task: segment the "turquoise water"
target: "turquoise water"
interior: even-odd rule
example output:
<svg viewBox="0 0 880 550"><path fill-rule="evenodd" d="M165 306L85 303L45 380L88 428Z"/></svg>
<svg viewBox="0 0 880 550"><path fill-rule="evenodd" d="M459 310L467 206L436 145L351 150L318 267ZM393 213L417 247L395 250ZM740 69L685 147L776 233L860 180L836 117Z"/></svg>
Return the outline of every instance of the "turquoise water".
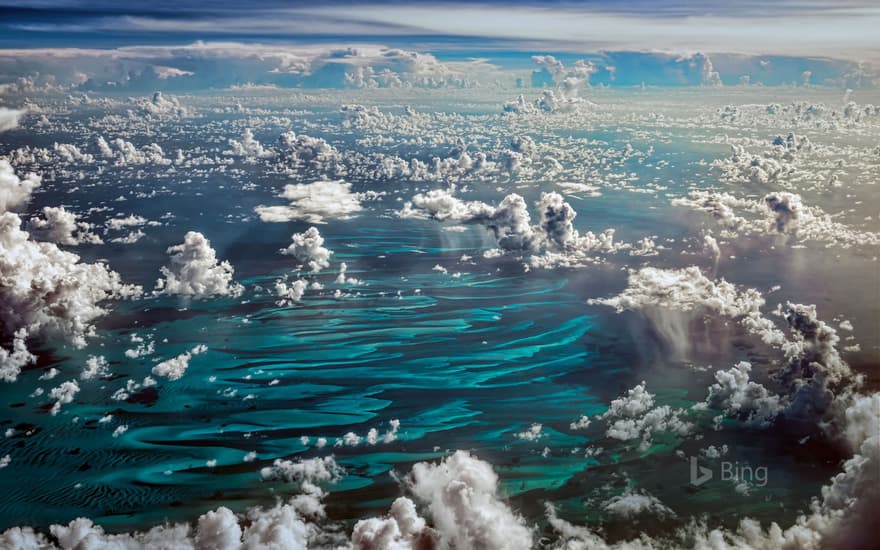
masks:
<svg viewBox="0 0 880 550"><path fill-rule="evenodd" d="M275 195L285 178L244 165L236 175L212 174L187 181L164 177L87 173L74 192L62 178L47 182L29 209L61 202L82 210L155 185L165 190L158 198L115 204L119 212L159 219L168 211L175 215L134 246L111 244L77 250L87 261L105 257L126 281L152 286L166 258L164 250L191 229L208 235L220 258L230 260L246 290L241 299L184 300L174 297L153 297L115 304L87 348L79 350L43 342L39 363L23 373L17 383L0 385L1 428L14 428L14 436L0 440L0 456L10 453L15 459L0 475L0 529L24 523L41 527L85 515L113 530L144 528L166 520L189 521L222 503L238 511L285 494L283 486L261 480L258 471L277 458L334 455L347 472L327 498L330 517L349 520L384 511L401 490L389 473L405 474L414 462L441 458L456 448L471 450L497 467L505 494L531 519L541 518L544 500L557 503L568 518L609 523L612 534L630 528L607 519L593 502L630 484L646 488L679 513L679 521L706 512L723 522L745 515L782 521L795 515L836 468L837 450L821 446L793 447L812 427L714 433L709 417L699 421L703 440L684 440L665 434L640 451L603 437L601 428L574 432L567 426L582 415L602 414L610 401L644 379L660 403L682 408L704 399L712 371L689 368L695 365L729 366L740 360L767 361L771 350L729 327L708 326L705 337L714 344L674 358L645 317L586 304L587 299L615 294L625 286L626 266L708 264L677 249L695 229L696 217L670 207L665 196L604 188L600 197L571 197L580 231L618 228L617 239L632 240L651 234L668 249L650 260L620 255L590 268L524 271L518 259L480 257L494 243L482 227L452 233L429 221L396 219L397 199L437 185L355 182L357 191L394 189L355 218L318 226L333 254L331 268L309 278L324 283L324 290L309 290L300 304L280 307L270 290L276 278L292 271L292 259L277 253L307 223L266 224L253 217L253 206L280 203ZM820 261L822 250L778 249L767 255L751 253L746 245L721 267L724 277L765 290L784 281L779 301L815 288L815 278L835 272L835 262ZM770 465L770 483L747 497L735 495L732 486L712 483L696 492L688 486L686 464L674 454L678 448L693 454L710 444L729 444L738 460ZM679 193L708 176L698 160L727 151L678 137L655 147L663 167L605 167L637 173L634 187L659 181ZM51 402L33 392L77 376L89 355L105 355L113 376L79 383L83 391L57 417L46 414ZM182 379L139 389L120 402L110 397L130 379L142 381L155 363L203 344L209 351L193 357ZM363 436L373 427L383 435L392 419L401 421L396 442L334 447L348 431ZM583 134L612 148L639 138L626 128L604 128ZM871 273L870 259L855 253L842 259L850 268L840 276L856 285ZM137 359L125 358L133 333L155 343L155 354ZM497 201L505 192L475 181L470 198ZM514 189L531 201L554 183L535 182ZM831 294L822 306L861 309L873 307ZM186 135L214 136L210 119L192 121ZM542 423L544 436L535 442L514 437L534 423ZM361 285L333 283L340 261ZM49 366L62 371L51 383L38 378ZM584 456L591 444L605 449L599 456ZM28 141L24 134L14 134L7 147ZM169 150L186 137L169 135ZM817 265L809 275L791 266ZM123 424L129 429L115 438L111 432ZM267 142L278 130L264 127ZM448 273L431 270L439 263Z"/></svg>

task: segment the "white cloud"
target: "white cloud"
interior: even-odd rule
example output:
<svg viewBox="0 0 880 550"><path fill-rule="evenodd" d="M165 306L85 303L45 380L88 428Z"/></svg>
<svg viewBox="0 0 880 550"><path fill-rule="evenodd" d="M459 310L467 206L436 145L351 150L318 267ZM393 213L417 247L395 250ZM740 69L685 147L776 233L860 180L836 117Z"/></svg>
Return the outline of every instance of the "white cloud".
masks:
<svg viewBox="0 0 880 550"><path fill-rule="evenodd" d="M23 328L15 332L13 336L12 345L9 351L0 345L0 379L7 382L15 382L23 367L36 361L36 356L29 352L26 346L27 330Z"/></svg>
<svg viewBox="0 0 880 550"><path fill-rule="evenodd" d="M266 149L259 141L255 139L251 128L246 128L242 135L241 140L229 139L230 150L225 153L251 160L265 158L270 158L275 156L275 152L270 149Z"/></svg>
<svg viewBox="0 0 880 550"><path fill-rule="evenodd" d="M276 459L271 467L265 467L260 470L261 477L267 480L280 479L290 482L308 482L312 483L332 481L338 478L343 472L331 456L320 458L314 458L296 461Z"/></svg>
<svg viewBox="0 0 880 550"><path fill-rule="evenodd" d="M437 543L438 535L433 529L427 527L425 519L419 516L414 502L406 497L399 497L392 504L387 515L383 518L370 518L359 520L354 526L351 540L355 548L364 549L405 550L415 550L421 548L434 548Z"/></svg>
<svg viewBox="0 0 880 550"><path fill-rule="evenodd" d="M15 209L27 203L30 199L31 194L33 190L40 186L41 182L40 176L31 173L21 178L17 175L9 161L5 159L0 159L0 213Z"/></svg>
<svg viewBox="0 0 880 550"><path fill-rule="evenodd" d="M325 219L347 219L352 217L362 210L361 202L363 195L351 191L351 184L343 181L320 181L309 184L287 184L280 196L291 203L286 206L258 206L255 210L263 222L287 222L297 220L306 221L310 223L325 223Z"/></svg>
<svg viewBox="0 0 880 550"><path fill-rule="evenodd" d="M591 232L581 233L573 227L573 221L577 214L558 192L542 193L535 206L539 214L538 224L533 224L525 201L522 196L514 193L508 195L496 206L477 201L465 201L453 196L453 190L433 190L426 193L415 195L411 202L407 202L398 215L408 218L429 218L444 222L482 225L492 232L501 250L511 254L529 255L529 262L534 267L577 266L595 261L594 255L612 253L632 247L627 244L614 244L613 239L614 230L609 229L598 235Z"/></svg>
<svg viewBox="0 0 880 550"><path fill-rule="evenodd" d="M686 326L681 325L690 318L675 317L668 312L680 312L694 316L710 313L740 320L747 330L760 336L766 343L781 344L785 339L781 331L760 311L766 301L756 289L741 289L723 279L715 281L706 277L696 266L679 269L666 269L646 267L636 271L630 271L626 289L618 295L610 298L589 300L589 304L600 304L613 307L619 312L626 310L641 311L653 320L657 328L664 332L670 343L678 347L679 351L686 349L689 339Z"/></svg>
<svg viewBox="0 0 880 550"><path fill-rule="evenodd" d="M785 403L779 396L772 394L762 385L750 380L751 363L746 362L740 362L728 371L720 370L715 372L716 383L712 384L709 388L705 404L714 409L722 411L725 415L742 419L748 424L763 427L769 426L784 408Z"/></svg>
<svg viewBox="0 0 880 550"><path fill-rule="evenodd" d="M97 146L103 158L110 160L119 167L145 165L152 164L150 165L169 166L172 162L170 159L166 158L163 149L157 143L152 143L146 146L139 148L132 143L121 138L117 138L108 142L100 135L97 139Z"/></svg>
<svg viewBox="0 0 880 550"><path fill-rule="evenodd" d="M80 375L80 378L84 380L88 380L109 375L109 364L104 356L89 356L86 362L86 366Z"/></svg>
<svg viewBox="0 0 880 550"><path fill-rule="evenodd" d="M161 269L163 277L157 280L157 293L188 296L196 298L204 298L212 296L230 296L237 297L243 293L243 286L233 281L234 267L227 261L219 262L209 240L198 232L190 231L184 237L184 243L168 247L167 252L170 256L170 265Z"/></svg>
<svg viewBox="0 0 880 550"><path fill-rule="evenodd" d="M54 151L62 161L68 163L89 164L94 162L94 156L87 153L83 153L76 145L60 143L55 142L53 146Z"/></svg>
<svg viewBox="0 0 880 550"><path fill-rule="evenodd" d="M77 221L77 215L60 207L47 207L42 208L43 217L32 217L28 223L28 230L35 239L47 241L63 245L75 246L82 244L103 244L102 239L96 234L92 232L94 226L86 222Z"/></svg>
<svg viewBox="0 0 880 550"><path fill-rule="evenodd" d="M682 409L673 409L668 406L654 406L654 395L646 391L645 383L643 382L628 391L626 395L612 401L607 411L597 418L607 421L606 436L621 441L630 441L639 440L639 450L645 450L651 446L653 434L670 432L681 436L688 435L693 431L694 425L682 419L686 411Z"/></svg>
<svg viewBox="0 0 880 550"><path fill-rule="evenodd" d="M68 404L72 402L75 396L80 390L78 383L74 380L64 382L51 390L49 395L55 402L50 411L53 416L58 414L64 404Z"/></svg>
<svg viewBox="0 0 880 550"><path fill-rule="evenodd" d="M135 101L145 114L155 117L170 117L177 118L190 115L190 111L186 107L182 106L178 98L172 96L164 95L161 91L153 92L151 99L139 98ZM177 76L192 75L193 73L172 68L166 67L162 67L162 74L158 75L163 80L169 77Z"/></svg>
<svg viewBox="0 0 880 550"><path fill-rule="evenodd" d="M533 531L525 525L525 520L502 501L498 492L498 478L491 465L463 451L458 451L437 464L416 463L406 480L410 490L417 500L425 505L433 524L441 540L441 544L463 549L502 548L509 550L530 549L533 541Z"/></svg>
<svg viewBox="0 0 880 550"><path fill-rule="evenodd" d="M316 272L329 267L330 263L329 259L333 252L323 247L324 240L316 227L311 227L304 232L300 233L294 233L291 238L292 242L286 249L282 249L281 253L287 255L293 256L300 264L312 272Z"/></svg>
<svg viewBox="0 0 880 550"><path fill-rule="evenodd" d="M123 284L117 274L101 263L81 263L77 255L61 250L54 244L33 241L21 228L21 220L16 214L6 212L0 215L0 280L6 282L0 286L0 301L3 305L4 315L0 320L3 335L10 335L24 329L29 336L42 336L60 338L78 347L86 346L86 338L94 334L94 321L108 312L102 303L112 299L132 297L140 294L140 287Z"/></svg>
<svg viewBox="0 0 880 550"><path fill-rule="evenodd" d="M539 439L543 436L543 428L542 424L538 423L533 423L527 430L520 432L515 433L514 436L518 439L529 441L535 441Z"/></svg>
<svg viewBox="0 0 880 550"><path fill-rule="evenodd" d="M17 127L21 116L26 112L22 110L0 107L0 132L8 131Z"/></svg>
<svg viewBox="0 0 880 550"><path fill-rule="evenodd" d="M637 491L629 489L623 493L610 498L602 503L603 509L619 517L627 519L634 519L641 515L649 514L654 517L661 518L675 516L675 513L661 502L658 498L644 491Z"/></svg>
<svg viewBox="0 0 880 550"><path fill-rule="evenodd" d="M114 218L107 220L106 224L109 230L120 230L129 227L135 227L154 223L141 216L131 215L119 218Z"/></svg>
<svg viewBox="0 0 880 550"><path fill-rule="evenodd" d="M207 351L207 347L203 345L197 345L190 350L170 359L160 362L152 368L152 374L165 377L172 381L180 379L185 373L189 366L189 362L194 355L198 355Z"/></svg>
<svg viewBox="0 0 880 550"><path fill-rule="evenodd" d="M298 279L289 284L280 280L275 282L275 294L282 299L280 304L285 305L290 302L299 302L302 298L308 286L308 282L302 279Z"/></svg>

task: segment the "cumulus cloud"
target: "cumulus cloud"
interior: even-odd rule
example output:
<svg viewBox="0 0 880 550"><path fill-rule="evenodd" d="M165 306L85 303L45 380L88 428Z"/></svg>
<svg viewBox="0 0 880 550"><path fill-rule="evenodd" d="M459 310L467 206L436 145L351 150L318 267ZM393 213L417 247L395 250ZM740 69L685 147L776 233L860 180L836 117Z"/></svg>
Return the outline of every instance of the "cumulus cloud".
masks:
<svg viewBox="0 0 880 550"><path fill-rule="evenodd" d="M865 246L875 246L880 244L880 234L855 230L841 223L832 220L831 216L814 207L809 207L803 204L800 195L784 192L770 193L764 197L764 202L770 218L770 227L778 233L783 234L790 234L801 241L815 241L833 244L846 248L854 245Z"/></svg>
<svg viewBox="0 0 880 550"><path fill-rule="evenodd" d="M86 362L86 366L80 375L80 378L84 380L88 380L109 375L109 364L104 356L90 356Z"/></svg>
<svg viewBox="0 0 880 550"><path fill-rule="evenodd" d="M78 221L76 214L68 211L61 207L46 207L42 208L42 218L38 217L31 218L28 223L28 230L34 239L72 246L83 244L103 244L102 239L92 231L94 227L91 223Z"/></svg>
<svg viewBox="0 0 880 550"><path fill-rule="evenodd" d="M812 151L813 145L807 137L790 133L784 138L780 136L776 137L769 151L759 154L750 153L743 146L733 145L733 154L729 158L713 161L712 166L720 170L724 179L728 181L743 183L769 184L778 182L793 174L796 169L796 161L803 155Z"/></svg>
<svg viewBox="0 0 880 550"><path fill-rule="evenodd" d="M628 519L633 519L646 514L659 518L675 516L675 513L665 505L656 497L644 491L637 491L629 489L623 493L610 498L602 503L602 508L606 511L621 518Z"/></svg>
<svg viewBox="0 0 880 550"><path fill-rule="evenodd" d="M300 483L306 481L313 483L337 480L343 472L331 456L326 457L295 461L280 459L276 459L271 466L264 467L260 471L262 478L267 480L280 479L290 482L296 482Z"/></svg>
<svg viewBox="0 0 880 550"><path fill-rule="evenodd" d="M300 134L300 136L291 131L281 134L278 140L277 149L282 160L294 169L311 173L322 173L337 174L345 171L342 166L343 156L334 146L322 139Z"/></svg>
<svg viewBox="0 0 880 550"><path fill-rule="evenodd" d="M126 547L216 548L226 550L245 548L301 548L321 546L410 550L429 547L473 549L529 549L534 541L533 531L498 495L498 479L490 464L461 450L437 463L417 463L403 481L412 496L395 499L386 515L358 520L348 541L339 537L338 526L322 523L325 518L322 500L326 494L317 484L335 481L340 471L331 456L297 461L280 459L261 471L262 478L300 484L301 493L270 508L252 508L238 516L224 506L200 516L194 532L187 524L162 525L140 533L111 535L86 518L79 518L66 525L52 525L49 530L61 548ZM547 503L547 516L554 533L542 542L548 547L560 549L585 548L700 548L720 546L739 548L821 548L861 512L861 505L877 495L880 458L880 394L855 396L841 413L848 442L855 454L826 485L807 513L798 516L790 527L784 528L773 522L766 529L756 520L744 518L733 529L711 528L701 521L692 522L678 531L655 539L643 534L636 540L612 543L588 527L574 525L558 517L553 506ZM675 516L673 511L648 492L629 489L602 502L604 510L630 520L646 513L658 518ZM28 527L13 527L0 534L0 543L16 548L57 548L46 536ZM621 410L637 413L648 409L631 401L617 407ZM418 511L419 504L426 511L423 517Z"/></svg>
<svg viewBox="0 0 880 550"><path fill-rule="evenodd" d="M620 295L607 299L591 300L590 303L609 305L620 311L629 309L645 312L660 328L666 321L665 312L674 311L710 314L736 319L751 333L760 336L765 342L782 350L787 361L777 376L786 389L786 395L778 398L760 385L749 380L750 365L742 362L731 370L716 373L717 383L710 387L706 404L756 426L767 426L781 411L790 416L819 421L837 404L838 409L861 384L861 378L853 376L851 369L841 357L837 348L840 340L835 329L818 318L815 306L788 303L782 312L788 324L787 334L760 313L765 301L755 289L740 290L723 280L712 281L694 267L677 270L669 270L647 267L630 274L627 287ZM665 331L670 338L687 341L689 337L686 326ZM637 433L638 423L629 422L620 424L620 436Z"/></svg>
<svg viewBox="0 0 880 550"><path fill-rule="evenodd" d="M122 284L118 274L101 263L82 263L78 255L60 250L54 243L34 242L21 228L21 220L15 213L0 213L0 310L5 312L0 321L0 333L5 338L13 337L22 340L24 335L59 338L78 347L84 347L87 339L95 333L94 321L109 311L103 304L109 300L131 297L141 293L140 287ZM18 352L19 363L25 356Z"/></svg>
<svg viewBox="0 0 880 550"><path fill-rule="evenodd" d="M34 360L24 347L24 340L28 333L61 336L78 346L85 346L85 337L93 333L92 320L106 312L97 303L108 299L138 294L140 289L121 284L118 275L101 264L81 264L78 256L60 251L51 243L35 243L20 229L21 221L14 213L4 213L0 222L0 248L2 255L0 262L0 275L5 282L0 298L10 314L2 320L5 336L15 334L12 354L3 349L4 379L13 381L23 365ZM47 219L34 222L35 229L68 244L82 240L94 242L97 237L89 232L90 224L76 224L74 216L59 208L46 207L43 212ZM18 206L29 198L30 191L41 183L38 176L30 175L23 180L18 178L7 161L3 160L0 164L0 210Z"/></svg>
<svg viewBox="0 0 880 550"><path fill-rule="evenodd" d="M804 205L800 195L784 191L768 193L762 200L738 198L728 193L697 190L690 192L687 197L674 198L672 204L690 207L711 214L722 228L722 235L731 239L740 235L786 235L794 242L820 242L844 248L855 246L875 246L880 243L880 237L877 233L857 230L837 221L817 207Z"/></svg>
<svg viewBox="0 0 880 550"><path fill-rule="evenodd" d="M213 548L225 550L239 548L241 540L242 532L238 518L232 511L225 507L221 507L214 511L210 511L199 517L197 524L197 533L195 541L199 548Z"/></svg>
<svg viewBox="0 0 880 550"><path fill-rule="evenodd" d="M189 109L182 105L177 97L165 95L160 91L155 91L149 99L143 98L137 98L135 101L139 108L146 114L153 117L170 117L177 118L190 115ZM163 67L161 72L158 75L160 79L166 79L175 76L192 75L193 73L185 71L181 71L175 68Z"/></svg>
<svg viewBox="0 0 880 550"><path fill-rule="evenodd" d="M865 104L861 105L848 99L849 93L844 96L846 102L843 106L809 101L795 101L786 104L774 103L768 104L728 105L719 110L717 115L724 123L740 126L778 128L784 126L814 130L818 129L825 130L856 129L870 126L880 115L880 109L877 105ZM785 138L777 137L774 141L779 144Z"/></svg>
<svg viewBox="0 0 880 550"><path fill-rule="evenodd" d="M673 409L668 406L655 406L654 395L648 392L644 382L627 391L626 395L612 401L607 411L598 417L607 423L606 436L621 441L639 441L639 450L646 450L652 443L653 434L668 432L683 436L692 433L693 425L682 418L687 412L683 409Z"/></svg>
<svg viewBox="0 0 880 550"><path fill-rule="evenodd" d="M819 420L834 403L839 407L844 404L863 382L862 376L855 376L849 366L840 356L838 348L840 337L832 326L819 319L815 305L795 304L788 302L783 313L790 328L790 338L781 346L788 362L778 376L790 391L787 413L793 416Z"/></svg>
<svg viewBox="0 0 880 550"><path fill-rule="evenodd" d="M261 220L265 222L286 222L298 220L306 221L310 223L325 223L325 219L347 219L352 217L362 210L361 202L365 196L351 191L351 184L343 181L320 181L309 184L287 184L280 196L291 202L287 206L259 206L255 209Z"/></svg>
<svg viewBox="0 0 880 550"><path fill-rule="evenodd" d="M172 162L170 159L166 158L163 149L156 142L140 148L130 142L118 137L108 142L100 135L97 139L97 147L102 157L112 162L119 167L145 165L169 166Z"/></svg>
<svg viewBox="0 0 880 550"><path fill-rule="evenodd" d="M14 85L0 85L0 92L21 93L54 90L128 90L142 93L157 90L199 90L237 86L247 83L252 87L339 88L432 88L473 86L478 81L491 83L502 73L484 59L461 61L440 61L432 53L375 45L294 45L199 41L194 43L169 46L146 45L104 49L71 48L7 50L0 51L0 67L5 73L21 77ZM162 103L175 100L163 94L158 102L154 97L139 99L134 104L146 116L167 115L186 108L175 102L170 108ZM129 23L127 19L112 24L114 31ZM29 74L21 75L21 64L27 64ZM217 71L218 64L223 64L225 70Z"/></svg>
<svg viewBox="0 0 880 550"><path fill-rule="evenodd" d="M543 434L543 425L539 423L533 423L528 429L514 434L517 439L528 441L535 441L541 438Z"/></svg>
<svg viewBox="0 0 880 550"><path fill-rule="evenodd" d="M489 464L464 451L458 451L437 464L416 463L407 479L407 486L416 499L425 505L442 545L465 549L494 548L504 548L509 550L530 549L533 541L533 534L523 518L514 512L499 496L497 475Z"/></svg>
<svg viewBox="0 0 880 550"><path fill-rule="evenodd" d="M9 161L5 159L0 159L0 213L15 209L27 203L30 199L31 194L33 190L40 186L41 182L40 176L31 173L22 178L17 175Z"/></svg>
<svg viewBox="0 0 880 550"><path fill-rule="evenodd" d="M194 355L198 355L207 351L206 345L197 345L190 350L170 359L160 362L152 368L152 374L159 376L165 377L172 381L180 379L185 373L189 366L189 362Z"/></svg>
<svg viewBox="0 0 880 550"><path fill-rule="evenodd" d="M369 518L358 521L354 527L351 540L354 547L361 550L374 549L415 550L421 548L435 548L438 542L439 535L436 531L426 525L426 521L418 514L415 503L407 497L399 497L392 504L387 515L382 518Z"/></svg>
<svg viewBox="0 0 880 550"><path fill-rule="evenodd" d="M492 232L501 250L508 253L520 255L529 255L530 264L535 267L576 266L591 262L597 253L612 253L631 247L631 245L614 243L612 228L597 235L591 232L581 233L573 227L573 221L577 214L558 192L542 193L535 205L539 215L538 223L533 224L524 198L514 193L508 195L496 206L477 201L464 201L454 196L452 190L433 190L426 193L415 195L398 214L402 217L434 219L438 221L482 225Z"/></svg>
<svg viewBox="0 0 880 550"><path fill-rule="evenodd" d="M715 372L716 383L710 385L705 405L714 409L722 411L727 416L741 419L748 424L760 427L768 427L776 417L783 410L785 403L779 396L771 393L762 385L750 380L751 363L741 362L728 370L720 370Z"/></svg>
<svg viewBox="0 0 880 550"><path fill-rule="evenodd" d="M74 380L63 382L63 383L51 390L49 395L55 402L50 410L50 412L53 416L58 414L64 404L68 404L71 403L76 395L80 390L78 383Z"/></svg>
<svg viewBox="0 0 880 550"><path fill-rule="evenodd" d="M588 303L612 306L619 312L626 310L635 310L644 312L680 351L688 345L687 326L681 326L682 318L670 316L666 312L682 312L693 316L709 313L739 320L747 330L760 336L765 343L780 345L786 338L772 321L760 312L766 301L756 289L740 289L723 279L713 280L705 276L697 266L678 269L666 269L647 267L630 272L626 289L617 296L601 299L591 299Z"/></svg>
<svg viewBox="0 0 880 550"><path fill-rule="evenodd" d="M228 143L231 149L225 153L249 160L274 157L275 153L273 150L265 148L254 136L251 128L246 128L244 131L240 140L229 139Z"/></svg>
<svg viewBox="0 0 880 550"><path fill-rule="evenodd" d="M299 264L307 268L309 271L316 272L329 267L330 263L329 259L333 252L323 247L324 239L320 234L316 227L311 227L304 232L300 233L294 233L291 238L292 242L287 248L280 250L282 254L293 256Z"/></svg>
<svg viewBox="0 0 880 550"><path fill-rule="evenodd" d="M237 515L224 506L208 512L197 518L195 533L188 524L166 524L154 527L146 532L111 534L88 518L77 518L66 525L56 524L50 526L49 531L56 542L50 542L46 536L29 527L9 529L0 535L0 545L23 550L39 549L66 550L77 548L159 548L224 550L257 549L305 549L334 536L332 531L324 532L319 522L325 518L322 500L326 494L317 484L336 480L327 474L336 470L335 462L329 457L324 459L310 459L301 461L297 476L290 480L299 483L301 492L290 499L267 508L257 507L251 508L241 515ZM337 540L337 544L343 544L344 540Z"/></svg>
<svg viewBox="0 0 880 550"><path fill-rule="evenodd" d="M90 154L82 152L79 148L72 144L56 143L53 146L54 151L62 161L71 164L76 163L89 164L94 161L94 156Z"/></svg>
<svg viewBox="0 0 880 550"><path fill-rule="evenodd" d="M26 346L27 330L23 328L13 334L11 349L8 350L0 345L0 379L7 382L14 382L24 366L35 362L37 358L33 354L29 352Z"/></svg>
<svg viewBox="0 0 880 550"><path fill-rule="evenodd" d="M15 128L18 126L20 118L26 112L22 110L0 107L0 132L7 131Z"/></svg>
<svg viewBox="0 0 880 550"><path fill-rule="evenodd" d="M228 261L218 262L215 251L211 246L210 241L198 232L191 231L186 233L183 243L168 247L167 252L170 256L170 265L161 268L162 277L156 281L157 293L188 296L195 298L204 298L212 296L240 296L244 290L243 286L233 281L234 269Z"/></svg>
<svg viewBox="0 0 880 550"><path fill-rule="evenodd" d="M302 298L308 286L308 282L302 279L298 279L289 284L287 282L279 280L275 284L275 294L281 299L280 304L285 305L292 302L299 302Z"/></svg>

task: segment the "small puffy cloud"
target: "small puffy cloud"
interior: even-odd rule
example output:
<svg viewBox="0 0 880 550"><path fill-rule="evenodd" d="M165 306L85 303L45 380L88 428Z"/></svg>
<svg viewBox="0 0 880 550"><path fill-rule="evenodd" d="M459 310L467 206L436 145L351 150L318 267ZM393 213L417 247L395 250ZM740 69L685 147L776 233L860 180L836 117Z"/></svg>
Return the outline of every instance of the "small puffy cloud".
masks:
<svg viewBox="0 0 880 550"><path fill-rule="evenodd" d="M588 428L592 424L590 419L587 415L583 415L578 418L580 419L570 423L569 428L572 430L579 430Z"/></svg>
<svg viewBox="0 0 880 550"><path fill-rule="evenodd" d="M686 411L682 409L673 409L667 405L655 407L654 395L645 390L647 385L643 382L628 391L626 395L612 401L608 410L598 417L608 423L605 436L622 441L628 441L639 440L639 450L645 450L651 446L653 434L668 432L686 436L692 432L693 425L682 418Z"/></svg>
<svg viewBox="0 0 880 550"><path fill-rule="evenodd" d="M243 286L233 281L234 269L228 261L218 262L215 251L211 246L210 242L202 233L191 231L185 234L183 243L168 247L167 252L170 256L170 264L161 268L163 278L157 279L157 293L163 294L189 296L195 298L204 298L212 296L240 296L244 290Z"/></svg>
<svg viewBox="0 0 880 550"><path fill-rule="evenodd" d="M518 439L529 441L535 441L539 439L543 436L543 428L542 424L538 423L533 423L527 430L520 432L515 433L514 436Z"/></svg>
<svg viewBox="0 0 880 550"><path fill-rule="evenodd" d="M642 515L648 515L661 518L675 516L675 513L661 502L658 498L644 491L636 491L630 489L603 502L601 507L606 511L623 519L634 519Z"/></svg>
<svg viewBox="0 0 880 550"><path fill-rule="evenodd" d="M161 362L154 366L152 370L152 374L165 377L172 381L180 379L185 373L189 366L189 362L194 355L198 355L207 351L206 345L197 345L189 351L183 353L173 358Z"/></svg>
<svg viewBox="0 0 880 550"><path fill-rule="evenodd" d="M85 368L80 375L80 379L87 380L106 376L110 374L109 369L109 364L104 356L91 356L87 359Z"/></svg>
<svg viewBox="0 0 880 550"><path fill-rule="evenodd" d="M63 162L74 164L72 163L91 164L94 160L94 156L88 153L84 153L77 147L71 144L55 143L53 146L54 151Z"/></svg>
<svg viewBox="0 0 880 550"><path fill-rule="evenodd" d="M22 110L0 107L0 132L7 131L15 128L18 126L20 118L26 112Z"/></svg>
<svg viewBox="0 0 880 550"><path fill-rule="evenodd" d="M783 409L784 405L779 396L772 394L762 385L750 380L751 363L741 362L728 371L720 370L715 373L716 382L709 387L709 392L705 404L713 409L722 411L727 416L742 419L748 424L760 427L768 427Z"/></svg>
<svg viewBox="0 0 880 550"><path fill-rule="evenodd" d="M121 138L117 138L109 142L99 135L97 139L97 146L102 157L113 162L115 166L121 167L130 166L149 165L168 166L173 162L166 157L163 149L155 143L139 148L132 143Z"/></svg>
<svg viewBox="0 0 880 550"><path fill-rule="evenodd" d="M10 350L0 346L0 380L8 382L15 382L23 367L36 361L36 356L29 352L26 346L26 341L27 333L26 329L20 329L14 334Z"/></svg>
<svg viewBox="0 0 880 550"><path fill-rule="evenodd" d="M252 161L256 159L275 157L275 151L265 148L254 136L251 128L246 128L244 131L240 140L229 139L228 142L230 149L225 153L230 155L244 158Z"/></svg>
<svg viewBox="0 0 880 550"><path fill-rule="evenodd" d="M308 282L301 279L299 279L289 283L280 280L275 282L275 293L281 300L281 304L285 305L290 302L299 302L302 298L308 286Z"/></svg>
<svg viewBox="0 0 880 550"><path fill-rule="evenodd" d="M160 91L156 91L149 99L141 98L134 100L143 113L152 117L166 117L177 118L187 116L191 113L187 108L182 105L177 97L165 95ZM193 73L187 71L183 71L172 67L155 67L156 76L161 80L165 80L179 76L192 75Z"/></svg>
<svg viewBox="0 0 880 550"><path fill-rule="evenodd" d="M290 201L290 205L282 206L258 206L255 210L263 222L286 222L298 220L314 223L325 223L325 219L347 219L352 217L363 209L361 203L363 195L351 191L351 184L343 181L320 181L309 184L287 184L279 197Z"/></svg>
<svg viewBox="0 0 880 550"><path fill-rule="evenodd" d="M141 216L133 215L123 217L107 219L106 225L108 229L116 231L131 227L137 227L154 223Z"/></svg>
<svg viewBox="0 0 880 550"><path fill-rule="evenodd" d="M49 394L51 399L56 400L50 412L53 416L58 414L64 404L68 404L72 402L75 396L80 390L78 383L74 380L70 380L62 383L61 385L52 389Z"/></svg>
<svg viewBox="0 0 880 550"><path fill-rule="evenodd" d="M342 169L343 155L332 145L323 139L302 134L298 135L291 131L284 133L279 137L277 147L282 160L293 169L310 173L339 173Z"/></svg>
<svg viewBox="0 0 880 550"><path fill-rule="evenodd" d="M92 232L94 226L90 223L77 221L77 215L60 207L47 207L42 208L42 217L31 218L28 223L28 230L34 239L72 246L83 244L102 244L102 239L96 234Z"/></svg>
<svg viewBox="0 0 880 550"><path fill-rule="evenodd" d="M264 467L260 471L261 477L266 480L281 480L300 483L306 482L313 483L334 481L341 475L342 471L332 456L294 461L281 459L276 459L271 466Z"/></svg>
<svg viewBox="0 0 880 550"><path fill-rule="evenodd" d="M354 525L351 540L355 548L362 549L414 550L420 548L435 548L437 544L438 533L426 525L426 521L418 514L415 503L407 497L399 497L392 504L387 515L381 518L374 517L360 520Z"/></svg>
<svg viewBox="0 0 880 550"><path fill-rule="evenodd" d="M31 173L21 178L17 175L9 161L5 159L0 159L0 213L16 209L25 204L30 200L31 192L41 184L41 180L40 176Z"/></svg>
<svg viewBox="0 0 880 550"><path fill-rule="evenodd" d="M333 252L323 247L324 240L316 227L311 227L303 233L294 233L291 238L292 242L286 249L282 249L281 253L287 255L293 256L299 264L305 267L312 272L316 272L329 267L330 263L329 259Z"/></svg>

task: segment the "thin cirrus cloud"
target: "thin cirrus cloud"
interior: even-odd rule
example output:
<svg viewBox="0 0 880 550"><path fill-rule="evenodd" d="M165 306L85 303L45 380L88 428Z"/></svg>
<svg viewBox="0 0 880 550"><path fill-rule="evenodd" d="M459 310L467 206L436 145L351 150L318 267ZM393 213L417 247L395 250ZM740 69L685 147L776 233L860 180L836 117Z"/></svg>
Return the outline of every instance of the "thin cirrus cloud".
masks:
<svg viewBox="0 0 880 550"><path fill-rule="evenodd" d="M833 57L870 61L880 59L880 42L875 37L880 22L880 7L876 3L799 1L768 4L755 2L637 2L624 5L608 2L534 4L519 2L463 4L430 2L421 4L369 3L320 6L263 1L241 9L240 5L220 2L208 8L196 4L159 2L150 6L129 9L116 3L51 1L34 3L31 10L7 10L5 27L29 33L67 32L85 34L107 31L160 34L197 38L214 35L284 37L291 38L317 36L371 38L419 37L424 44L433 41L447 46L456 40L496 42L574 51L633 50L695 51Z"/></svg>

